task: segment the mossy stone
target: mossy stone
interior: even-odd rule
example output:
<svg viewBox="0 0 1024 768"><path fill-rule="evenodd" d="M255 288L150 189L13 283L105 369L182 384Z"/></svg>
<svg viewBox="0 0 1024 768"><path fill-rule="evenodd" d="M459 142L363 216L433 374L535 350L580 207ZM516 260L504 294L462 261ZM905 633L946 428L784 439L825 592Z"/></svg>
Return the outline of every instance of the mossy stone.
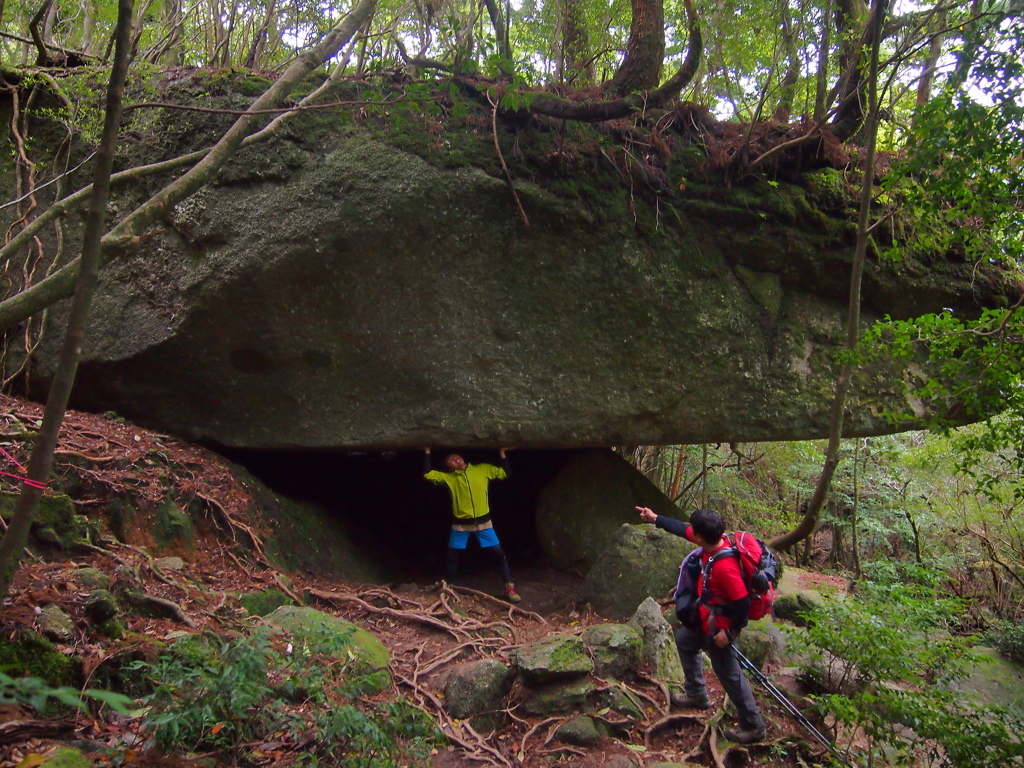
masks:
<svg viewBox="0 0 1024 768"><path fill-rule="evenodd" d="M559 726L555 732L554 737L560 741L571 745L587 747L595 745L600 742L604 735L593 718L584 715L573 718Z"/></svg>
<svg viewBox="0 0 1024 768"><path fill-rule="evenodd" d="M252 616L266 616L282 606L290 605L294 602L289 596L277 589L268 589L259 592L251 593L244 593L239 596L239 601L243 608Z"/></svg>
<svg viewBox="0 0 1024 768"><path fill-rule="evenodd" d="M108 589L110 585L110 576L98 568L90 567L83 567L75 570L71 575L72 580L77 584L83 587L93 589Z"/></svg>
<svg viewBox="0 0 1024 768"><path fill-rule="evenodd" d="M93 625L98 625L110 620L119 614L119 607L114 595L107 589L97 589L92 591L87 599L84 610L87 617Z"/></svg>
<svg viewBox="0 0 1024 768"><path fill-rule="evenodd" d="M43 768L92 768L93 762L84 755L81 750L71 747L60 746L54 752L47 756L43 762L36 764Z"/></svg>
<svg viewBox="0 0 1024 768"><path fill-rule="evenodd" d="M80 683L81 673L80 663L58 651L50 641L41 636L28 632L18 635L12 640L6 634L0 635L0 668L12 677L29 676L42 678L53 687L69 686L77 687Z"/></svg>
<svg viewBox="0 0 1024 768"><path fill-rule="evenodd" d="M444 693L446 710L452 717L463 719L502 709L504 697L507 693L512 676L512 671L496 659L483 659L458 665L451 670L445 682ZM497 718L491 717L481 723L488 728L497 726Z"/></svg>
<svg viewBox="0 0 1024 768"><path fill-rule="evenodd" d="M621 678L635 673L639 670L643 644L642 639L635 629L624 624L601 624L587 627L582 636L583 641L593 658L594 664L594 674L603 678Z"/></svg>
<svg viewBox="0 0 1024 768"><path fill-rule="evenodd" d="M583 641L578 636L561 634L550 636L540 642L520 647L515 654L516 666L528 685L537 686L588 675L594 668L594 664L587 655Z"/></svg>
<svg viewBox="0 0 1024 768"><path fill-rule="evenodd" d="M76 514L73 502L66 494L57 494L41 496L31 527L30 545L46 545L66 550L72 548L75 543L87 540L86 527L81 523L84 519ZM17 502L19 494L0 491L0 518L9 523Z"/></svg>
<svg viewBox="0 0 1024 768"><path fill-rule="evenodd" d="M189 549L193 549L195 534L191 520L172 500L168 499L157 508L153 530L154 536L161 547L183 546Z"/></svg>
<svg viewBox="0 0 1024 768"><path fill-rule="evenodd" d="M618 529L586 576L580 589L578 599L590 605L600 615L619 620L628 619L646 598L662 599L670 592L678 577L679 566L683 558L693 547L688 541L649 524L624 524Z"/></svg>
<svg viewBox="0 0 1024 768"><path fill-rule="evenodd" d="M390 676L387 670L390 658L387 649L379 639L366 630L347 620L307 607L281 606L265 617L267 623L287 631L297 640L306 642L336 644L344 643L370 670L374 670L374 683L381 691L390 684Z"/></svg>
<svg viewBox="0 0 1024 768"><path fill-rule="evenodd" d="M660 607L654 599L647 597L627 623L637 631L643 639L643 655L650 673L654 677L667 683L670 688L677 689L684 678L673 632L661 613Z"/></svg>
<svg viewBox="0 0 1024 768"><path fill-rule="evenodd" d="M527 689L528 693L522 704L523 711L528 714L546 716L574 711L585 711L588 707L589 698L594 694L596 686L589 678L581 678L567 682L554 683L539 688Z"/></svg>
<svg viewBox="0 0 1024 768"><path fill-rule="evenodd" d="M821 604L824 599L821 593L815 590L804 590L777 596L774 603L775 614L778 619L788 621L797 626L805 626L807 622L801 614L811 610Z"/></svg>
<svg viewBox="0 0 1024 768"><path fill-rule="evenodd" d="M618 454L604 449L579 451L543 491L538 502L537 515L537 530L543 550L564 567L585 572L598 562L609 543L624 524L639 522L636 510L637 505L651 507L659 514L678 518L681 512L661 491ZM638 604L637 599L622 618L628 617Z"/></svg>
<svg viewBox="0 0 1024 768"><path fill-rule="evenodd" d="M61 642L68 642L73 639L75 632L74 621L56 604L52 603L42 608L37 620L41 630L46 637Z"/></svg>

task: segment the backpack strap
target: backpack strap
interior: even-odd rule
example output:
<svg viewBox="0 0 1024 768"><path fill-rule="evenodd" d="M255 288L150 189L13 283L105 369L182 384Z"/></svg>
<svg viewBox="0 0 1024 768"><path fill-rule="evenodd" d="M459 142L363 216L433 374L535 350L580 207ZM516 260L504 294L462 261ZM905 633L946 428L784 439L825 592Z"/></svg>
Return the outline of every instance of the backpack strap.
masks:
<svg viewBox="0 0 1024 768"><path fill-rule="evenodd" d="M717 551L710 556L701 573L701 591L700 602L705 605L710 605L711 592L709 587L711 571L714 563L727 557L738 556L738 551L731 547L726 547Z"/></svg>

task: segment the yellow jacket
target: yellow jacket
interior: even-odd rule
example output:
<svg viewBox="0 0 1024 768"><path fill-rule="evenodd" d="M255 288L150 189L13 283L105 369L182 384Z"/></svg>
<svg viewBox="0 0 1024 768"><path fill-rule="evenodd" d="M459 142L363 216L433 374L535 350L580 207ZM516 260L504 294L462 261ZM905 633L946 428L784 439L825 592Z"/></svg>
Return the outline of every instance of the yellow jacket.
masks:
<svg viewBox="0 0 1024 768"><path fill-rule="evenodd" d="M458 520L474 520L489 515L488 485L491 479L504 479L508 476L504 468L488 464L468 464L465 470L454 472L445 472L434 470L426 472L424 476L427 480L438 485L446 483L451 493L454 517Z"/></svg>

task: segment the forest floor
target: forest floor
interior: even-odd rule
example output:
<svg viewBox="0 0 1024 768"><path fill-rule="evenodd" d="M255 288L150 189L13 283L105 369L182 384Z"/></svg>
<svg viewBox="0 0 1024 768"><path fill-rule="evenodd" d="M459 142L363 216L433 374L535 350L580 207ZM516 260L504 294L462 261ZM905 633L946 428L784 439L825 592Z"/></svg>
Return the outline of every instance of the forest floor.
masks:
<svg viewBox="0 0 1024 768"><path fill-rule="evenodd" d="M283 590L297 601L359 623L380 637L390 652L393 687L377 695L380 700L403 696L433 716L450 740L433 754L433 768L486 765L533 768L561 765L598 768L621 756L637 767L672 761L723 767L737 765L794 766L816 762L821 752L765 692L754 686L769 726L766 743L745 748L719 748L717 725L729 727L724 696L711 670L707 673L713 709L670 712L664 688L648 677L629 684L631 692L644 704L645 718L620 738L605 738L596 747L578 748L553 740L555 729L574 715L545 718L524 716L516 710L520 692L513 688L503 725L491 734L481 734L445 713L441 700L445 676L453 664L484 657L496 658L508 665L515 647L554 633L576 633L605 619L576 607L579 578L539 562L516 569L516 585L524 601L515 607L496 597L500 584L489 574L470 575L455 587L406 583L371 585L320 576L281 573L256 554L246 560L234 542L213 530L198 536L181 569L158 566L146 547L106 539L101 546L48 560L34 558L23 563L0 615L0 632L13 639L21 630L37 627L41 608L55 603L70 617L82 617L88 592L75 583L71 573L88 565L115 577L127 567L140 575L146 594L181 609L167 618L123 617L127 631L119 642L90 632L86 621L77 618L73 636L56 647L81 662L86 688L98 670L119 658L150 659L182 634L208 631L235 637L262 621L238 608L232 596L269 589ZM36 766L39 762L25 759L71 742L83 749L94 765L195 766L195 759L161 756L146 751L147 738L136 720L105 710L96 715L72 713L58 719L34 719L28 711L9 705L0 707L0 768ZM148 440L162 439L161 449L171 446L166 436L152 436L124 422L86 414L69 413L61 450L95 455L100 444L119 453L146 455ZM279 741L251 751L266 765L289 765L302 744ZM193 477L220 477L224 467L213 454L197 448L188 461ZM138 490L146 485L134 462L124 461L103 471L126 474L109 482ZM827 584L844 591L845 579L801 572L802 586L815 589ZM9 414L31 420L35 407L5 399ZM228 515L240 508L228 495L214 501ZM207 764L232 765L232 755L206 754ZM231 530L237 533L247 526L236 518ZM19 446L0 441L10 453Z"/></svg>

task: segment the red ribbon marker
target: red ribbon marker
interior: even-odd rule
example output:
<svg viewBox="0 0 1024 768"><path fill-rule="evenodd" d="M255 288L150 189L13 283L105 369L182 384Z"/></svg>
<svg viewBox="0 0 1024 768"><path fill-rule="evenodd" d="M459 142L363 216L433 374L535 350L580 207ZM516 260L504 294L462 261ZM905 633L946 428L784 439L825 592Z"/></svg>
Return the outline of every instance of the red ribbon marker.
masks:
<svg viewBox="0 0 1024 768"><path fill-rule="evenodd" d="M47 483L35 480L6 472L0 471L0 475L14 478L21 481L30 487L39 490L43 490L47 487ZM22 473L27 473L27 468L19 463L14 457L1 447L0 452L19 468Z"/></svg>

